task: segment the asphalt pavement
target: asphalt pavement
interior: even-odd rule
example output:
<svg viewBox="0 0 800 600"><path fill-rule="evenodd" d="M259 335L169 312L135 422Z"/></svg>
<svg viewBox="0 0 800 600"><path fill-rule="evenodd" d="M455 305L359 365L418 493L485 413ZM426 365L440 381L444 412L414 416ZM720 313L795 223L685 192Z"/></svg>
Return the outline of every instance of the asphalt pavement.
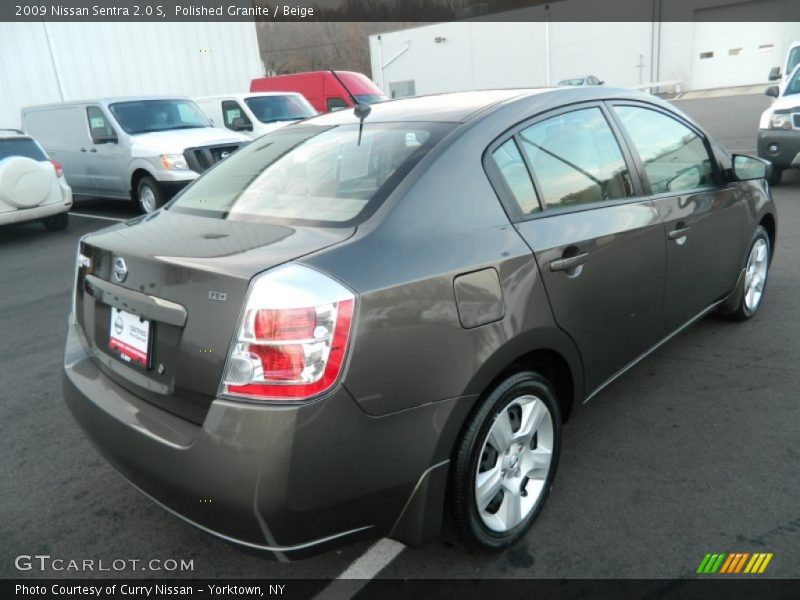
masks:
<svg viewBox="0 0 800 600"><path fill-rule="evenodd" d="M451 534L422 548L404 550L380 573L380 577L661 578L691 576L707 552L774 552L766 577L800 577L800 363L798 359L800 276L796 267L800 244L800 172L789 172L774 193L779 211L777 251L763 304L756 318L738 325L712 316L683 333L600 394L565 427L560 469L548 504L528 536L513 549L494 555L468 554L453 543ZM61 395L61 367L77 240L82 234L108 226L108 221L78 215L125 218L136 213L122 203L99 202L76 206L68 230L49 234L37 223L0 228L0 501L0 577L150 576L294 578L326 578L338 576L370 547L362 543L301 562L286 564L269 561L195 530L139 495L97 454L66 410ZM739 96L675 102L732 150L753 151L759 112L769 104L764 96ZM93 573L16 570L15 556L45 554L64 559L176 559L192 560L194 569L185 572L97 571Z"/></svg>

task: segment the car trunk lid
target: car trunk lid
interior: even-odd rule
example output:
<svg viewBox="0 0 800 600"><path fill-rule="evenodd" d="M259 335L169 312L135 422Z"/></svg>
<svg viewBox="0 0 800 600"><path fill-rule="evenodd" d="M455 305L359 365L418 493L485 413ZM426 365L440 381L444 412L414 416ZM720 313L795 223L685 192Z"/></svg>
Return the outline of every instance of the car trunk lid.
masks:
<svg viewBox="0 0 800 600"><path fill-rule="evenodd" d="M91 266L81 270L76 301L76 317L92 349L94 359L109 377L136 395L185 418L200 423L217 393L232 338L235 332L251 279L257 273L344 241L354 233L355 227L323 228L247 222L172 213L166 210L116 226L93 235L82 242L81 253L90 259ZM119 358L127 352L121 347L117 332L132 319L140 329L150 329L142 338L147 340L148 348L140 348L148 358L146 364Z"/></svg>

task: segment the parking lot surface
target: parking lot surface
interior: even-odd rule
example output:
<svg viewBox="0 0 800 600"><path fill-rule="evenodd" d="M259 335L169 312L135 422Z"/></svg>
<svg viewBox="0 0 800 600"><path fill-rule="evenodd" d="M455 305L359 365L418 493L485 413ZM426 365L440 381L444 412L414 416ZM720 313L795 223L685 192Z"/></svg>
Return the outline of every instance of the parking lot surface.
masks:
<svg viewBox="0 0 800 600"><path fill-rule="evenodd" d="M739 325L711 316L676 338L591 401L565 428L560 470L548 504L527 537L513 549L497 555L468 554L453 544L450 534L420 549L405 549L380 573L380 577L521 577L566 578L691 576L707 552L774 552L766 577L800 577L800 365L800 315L796 309L800 291L800 172L790 172L774 192L779 212L777 252L763 305L755 319ZM0 577L159 576L293 578L327 578L339 576L370 546L362 543L294 564L276 563L246 552L193 529L137 494L93 449L66 410L61 395L61 367L77 239L110 223L92 216L118 219L136 215L125 203L99 202L77 205L68 230L49 234L38 223L0 228L0 418L4 424L0 442ZM762 96L738 96L677 102L678 106L699 121L729 149L753 152L758 116L769 100ZM193 571L52 572L16 571L13 558L21 554L45 554L66 559L193 559Z"/></svg>

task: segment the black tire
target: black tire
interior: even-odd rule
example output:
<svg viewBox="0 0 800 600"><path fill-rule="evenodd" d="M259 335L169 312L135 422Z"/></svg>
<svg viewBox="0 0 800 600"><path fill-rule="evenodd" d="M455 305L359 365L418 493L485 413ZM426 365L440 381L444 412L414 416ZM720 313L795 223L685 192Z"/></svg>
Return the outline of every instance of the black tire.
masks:
<svg viewBox="0 0 800 600"><path fill-rule="evenodd" d="M468 420L458 441L452 464L448 501L455 531L463 544L469 549L490 552L500 551L512 545L528 531L545 504L557 469L561 439L561 415L554 390L547 380L535 372L521 372L510 376L497 385L480 403L474 413ZM498 415L513 405L515 400L527 395L534 396L546 406L552 421L552 456L544 484L534 506L518 525L503 532L492 531L481 518L476 501L475 483L482 457L486 459L484 443ZM504 458L498 455L496 461Z"/></svg>
<svg viewBox="0 0 800 600"><path fill-rule="evenodd" d="M761 240L766 243L766 270L763 280L762 292L757 304L753 307L748 306L746 294L747 293L748 279L746 275L741 288L737 292L740 297L738 306L735 311L728 316L731 320L738 321L744 321L753 317L757 312L760 306L763 302L763 296L766 291L766 285L767 283L772 253L771 242L768 233L764 227L759 225L756 230L745 260L745 270L747 270L751 254L755 246Z"/></svg>
<svg viewBox="0 0 800 600"><path fill-rule="evenodd" d="M771 186L778 186L781 182L784 169L772 163L771 172L768 181Z"/></svg>
<svg viewBox="0 0 800 600"><path fill-rule="evenodd" d="M67 211L59 213L43 220L43 224L48 231L57 231L64 230L68 225L69 219Z"/></svg>
<svg viewBox="0 0 800 600"><path fill-rule="evenodd" d="M163 206L166 201L166 197L161 187L155 179L150 176L142 176L137 185L135 202L140 212L147 214L151 213ZM147 194L146 190L152 192L154 203L150 210L143 200L143 194Z"/></svg>

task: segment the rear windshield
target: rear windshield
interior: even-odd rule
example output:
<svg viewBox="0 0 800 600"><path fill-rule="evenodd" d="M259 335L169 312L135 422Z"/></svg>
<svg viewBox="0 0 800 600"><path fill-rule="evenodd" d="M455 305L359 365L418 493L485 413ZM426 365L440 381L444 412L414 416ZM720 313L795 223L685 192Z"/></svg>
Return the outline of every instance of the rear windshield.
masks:
<svg viewBox="0 0 800 600"><path fill-rule="evenodd" d="M454 125L449 123L370 123L364 124L360 146L358 142L358 124L327 127L303 124L286 127L257 139L214 167L176 198L169 208L177 211L229 219L327 226L352 225L364 218L387 197L409 171Z"/></svg>
<svg viewBox="0 0 800 600"><path fill-rule="evenodd" d="M302 96L288 95L286 96L257 96L246 98L245 102L258 120L263 123L269 123L304 119L317 114L311 105Z"/></svg>
<svg viewBox="0 0 800 600"><path fill-rule="evenodd" d="M13 138L11 139L0 139L0 160L10 157L19 156L30 158L37 161L43 161L48 159L39 146L32 139L26 138Z"/></svg>

